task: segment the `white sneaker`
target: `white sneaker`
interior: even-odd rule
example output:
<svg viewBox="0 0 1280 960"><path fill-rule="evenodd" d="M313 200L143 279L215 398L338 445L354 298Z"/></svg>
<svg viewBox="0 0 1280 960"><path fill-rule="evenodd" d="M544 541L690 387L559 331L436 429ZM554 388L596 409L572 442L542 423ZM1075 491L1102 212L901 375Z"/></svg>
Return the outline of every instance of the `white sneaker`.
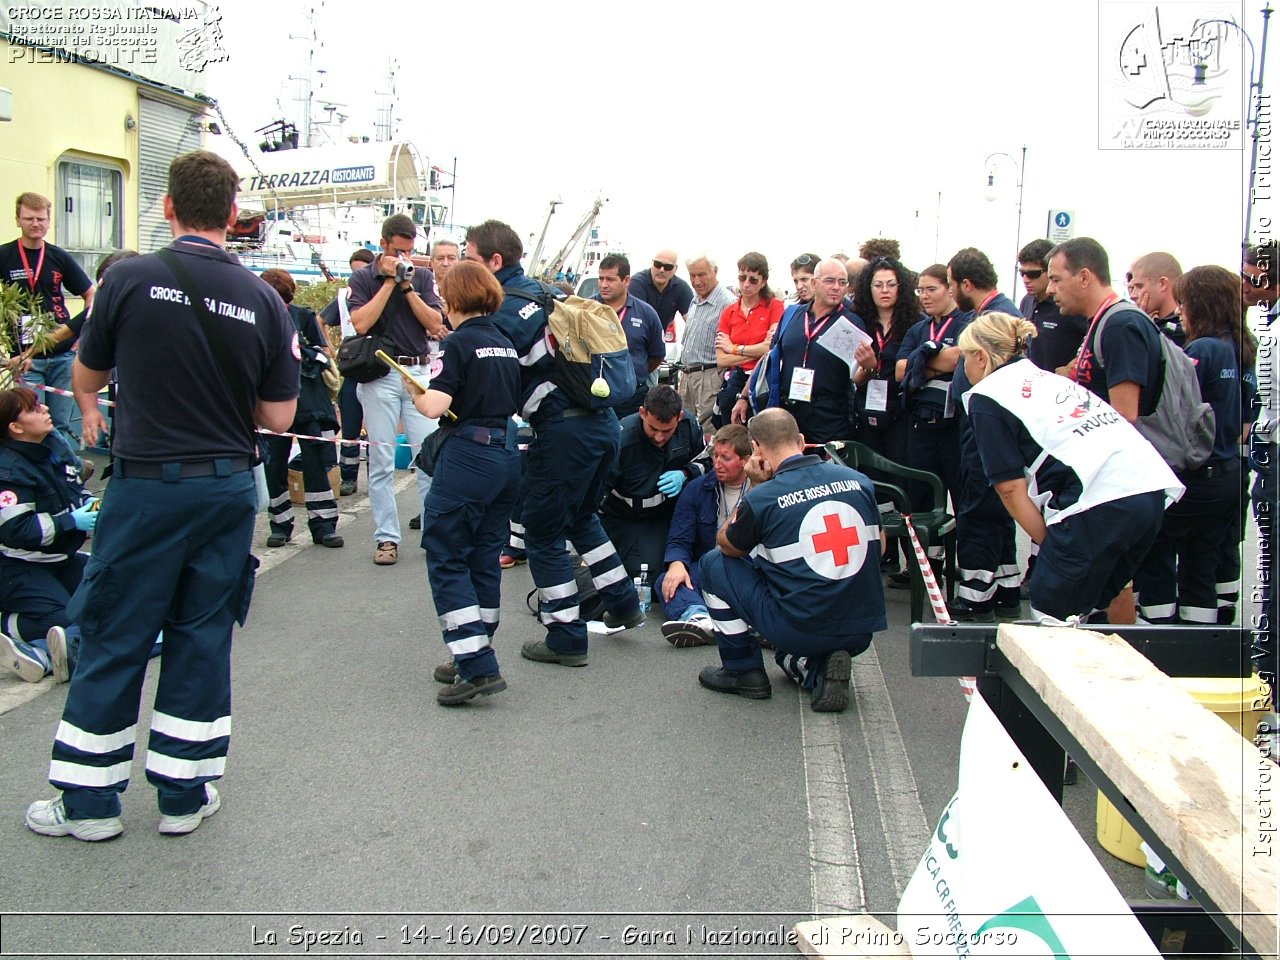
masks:
<svg viewBox="0 0 1280 960"><path fill-rule="evenodd" d="M680 648L712 645L716 644L713 624L709 617L699 615L689 619L668 621L662 625L662 633L673 646Z"/></svg>
<svg viewBox="0 0 1280 960"><path fill-rule="evenodd" d="M46 642L51 662L51 671L56 683L63 683L69 681L70 671L68 659L66 630L60 626L53 626L47 633Z"/></svg>
<svg viewBox="0 0 1280 960"><path fill-rule="evenodd" d="M205 784L206 802L199 810L187 815L162 815L158 829L161 834L174 835L182 835L194 832L201 824L203 820L213 815L220 809L221 803L218 792L212 784Z"/></svg>
<svg viewBox="0 0 1280 960"><path fill-rule="evenodd" d="M0 633L0 664L10 670L26 682L39 682L50 670L43 655L28 643Z"/></svg>
<svg viewBox="0 0 1280 960"><path fill-rule="evenodd" d="M61 795L50 800L36 801L30 805L26 813L25 823L32 831L45 836L60 837L69 835L81 840L92 842L109 839L121 834L124 828L120 817L88 819L68 819Z"/></svg>

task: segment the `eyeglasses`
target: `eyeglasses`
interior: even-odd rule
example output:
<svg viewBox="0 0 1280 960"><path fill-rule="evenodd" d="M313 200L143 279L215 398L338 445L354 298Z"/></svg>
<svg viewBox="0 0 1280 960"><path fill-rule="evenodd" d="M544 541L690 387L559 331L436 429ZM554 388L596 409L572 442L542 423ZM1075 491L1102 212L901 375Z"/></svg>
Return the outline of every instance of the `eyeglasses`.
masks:
<svg viewBox="0 0 1280 960"><path fill-rule="evenodd" d="M759 284L764 282L763 277L741 273L738 276L739 283Z"/></svg>
<svg viewBox="0 0 1280 960"><path fill-rule="evenodd" d="M830 286L833 285L843 287L847 287L849 283L847 277L842 278L838 277L824 277L817 280L817 282Z"/></svg>
<svg viewBox="0 0 1280 960"><path fill-rule="evenodd" d="M889 281L879 281L873 282L871 286L873 290L881 291L894 290L898 289L899 283L895 280Z"/></svg>
<svg viewBox="0 0 1280 960"><path fill-rule="evenodd" d="M917 287L915 291L917 295L936 295L945 292L947 288L939 286L920 286L922 287Z"/></svg>
<svg viewBox="0 0 1280 960"><path fill-rule="evenodd" d="M1241 271L1240 275L1242 280L1256 288L1263 288L1269 286L1268 275L1265 273L1254 275Z"/></svg>
<svg viewBox="0 0 1280 960"><path fill-rule="evenodd" d="M803 267L811 265L817 262L817 258L813 256L805 254L798 257L793 261L793 267Z"/></svg>
<svg viewBox="0 0 1280 960"><path fill-rule="evenodd" d="M1043 276L1045 272L1043 269L1025 270L1019 269L1019 273L1024 279L1035 280Z"/></svg>
<svg viewBox="0 0 1280 960"><path fill-rule="evenodd" d="M652 263L653 268L656 269L668 271L673 271L677 268L675 263L669 263L658 260L654 260Z"/></svg>

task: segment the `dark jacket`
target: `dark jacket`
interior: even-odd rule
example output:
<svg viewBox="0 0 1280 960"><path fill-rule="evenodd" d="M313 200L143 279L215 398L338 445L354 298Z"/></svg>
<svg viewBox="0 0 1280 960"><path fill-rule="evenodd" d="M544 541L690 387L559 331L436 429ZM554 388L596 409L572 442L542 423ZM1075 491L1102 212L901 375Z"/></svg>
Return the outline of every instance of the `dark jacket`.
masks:
<svg viewBox="0 0 1280 960"><path fill-rule="evenodd" d="M703 433L696 420L686 411L682 413L676 430L665 446L657 448L645 434L639 414L633 414L621 420L622 439L617 461L609 481L609 492L605 497L601 512L607 516L638 519L643 517L670 518L674 508L674 500L657 491L658 480L663 473L673 470L682 470L687 481L702 475L706 470L706 461L695 461L704 451Z"/></svg>
<svg viewBox="0 0 1280 960"><path fill-rule="evenodd" d="M78 478L74 456L59 435L54 433L38 444L0 440L0 558L10 561L42 563L54 563L66 560L83 545L87 535L76 528L70 511L84 502L86 494Z"/></svg>
<svg viewBox="0 0 1280 960"><path fill-rule="evenodd" d="M715 472L709 472L687 484L679 496L670 523L663 563L679 561L689 568L702 556L716 545L720 488Z"/></svg>

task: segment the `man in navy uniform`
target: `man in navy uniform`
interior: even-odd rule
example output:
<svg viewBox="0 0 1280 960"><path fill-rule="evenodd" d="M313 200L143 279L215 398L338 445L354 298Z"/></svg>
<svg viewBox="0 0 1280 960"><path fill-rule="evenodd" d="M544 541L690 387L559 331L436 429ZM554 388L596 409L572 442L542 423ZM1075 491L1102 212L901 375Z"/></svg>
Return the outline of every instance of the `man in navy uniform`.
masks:
<svg viewBox="0 0 1280 960"><path fill-rule="evenodd" d="M666 357L666 347L662 324L655 310L647 303L630 294L630 264L626 257L618 254L610 254L600 262L598 276L600 291L595 299L607 305L617 314L627 339L629 356L635 370L636 390L628 402L615 405L615 413L621 419L635 413L640 407L647 391L650 373L658 368Z"/></svg>
<svg viewBox="0 0 1280 960"><path fill-rule="evenodd" d="M616 548L629 577L640 575L642 563L647 565L650 586L661 569L669 524L679 495L686 482L706 473L706 461L697 459L704 451L703 433L692 413L683 410L681 398L670 385L660 385L648 391L638 413L621 419L621 447L601 510L603 528Z"/></svg>
<svg viewBox="0 0 1280 960"><path fill-rule="evenodd" d="M679 262L674 250L664 249L655 254L651 269L641 271L633 276L630 291L631 295L645 302L656 311L665 331L670 331L676 315L688 317L695 293L689 284L675 274Z"/></svg>
<svg viewBox="0 0 1280 960"><path fill-rule="evenodd" d="M996 614L1015 619L1021 612L1021 572L1017 562L1014 524L999 497L987 482L972 429L962 403L963 396L972 388L962 363L958 363L951 379L950 396L959 421L960 491L956 501L957 533L957 561L962 573L950 611L956 620L993 621ZM972 312L974 318L996 312L1021 317L1018 307L997 289L998 279L994 266L984 253L972 247L959 250L948 263L948 288L959 309Z"/></svg>
<svg viewBox="0 0 1280 960"><path fill-rule="evenodd" d="M226 226L235 222L238 175L227 161L205 150L174 159L163 207L176 241L163 251L119 262L108 273L82 340L72 379L87 442L95 442L105 426L97 396L115 367L122 387L114 421L114 474L102 501L92 557L67 612L83 635L78 660L53 746L49 778L62 795L30 805L25 822L36 833L95 841L121 834L120 794L127 786L146 666L158 632L164 630L164 648L151 722L145 775L158 790L161 834L189 834L221 806L213 781L223 775L230 734L230 654L233 622L245 623L257 561L250 553L256 507L253 422L272 431L286 431L294 418L300 378L299 344L281 298L224 250ZM209 330L188 301L184 286L208 305Z"/></svg>
<svg viewBox="0 0 1280 960"><path fill-rule="evenodd" d="M1149 316L1160 332L1179 348L1185 347L1186 334L1182 327L1177 301L1173 293L1174 285L1183 272L1178 260L1169 252L1157 251L1142 256L1134 261L1126 275L1126 288L1130 299Z"/></svg>
<svg viewBox="0 0 1280 960"><path fill-rule="evenodd" d="M1098 241L1088 237L1077 237L1055 246L1048 255L1050 290L1063 310L1089 317L1089 325L1074 368L1074 380L1106 401L1131 424L1154 411L1163 374L1163 358L1158 327L1135 305L1118 309L1105 323L1101 345L1106 364L1099 360L1097 327L1102 315L1122 298L1112 290L1108 254ZM1132 590L1127 588L1113 601L1108 613L1109 623L1132 623L1135 619Z"/></svg>
<svg viewBox="0 0 1280 960"><path fill-rule="evenodd" d="M364 420L363 410L357 394L358 383L344 378L337 399L343 442L340 447L340 496L349 496L356 493L361 455L359 440ZM341 339L357 335L352 323L349 303L350 285L339 289L333 301L320 311L320 317L327 326L340 328ZM370 249L360 248L352 252L349 263L352 274L375 261L377 257Z"/></svg>
<svg viewBox="0 0 1280 960"><path fill-rule="evenodd" d="M567 538L588 566L595 584L615 624L629 628L641 625L645 619L630 581L596 514L620 441L618 422L612 408L580 408L550 379L554 358L550 352L542 287L523 273L520 263L524 248L516 232L505 223L490 219L467 230L467 258L487 265L503 287L505 297L493 323L512 341L522 368L522 415L534 428L523 479L523 523L530 570L540 595L540 618L547 631L546 639L524 643L521 656L539 662L578 667L588 665L586 622L579 617L579 599L572 566L565 544Z"/></svg>
<svg viewBox="0 0 1280 960"><path fill-rule="evenodd" d="M1054 244L1041 237L1026 244L1018 254L1018 270L1026 292L1019 304L1021 315L1035 325L1037 331L1028 348L1027 357L1040 368L1058 373L1073 362L1087 328L1088 318L1063 313L1054 297L1048 293L1048 253Z"/></svg>
<svg viewBox="0 0 1280 960"><path fill-rule="evenodd" d="M753 449L746 473L753 483L734 515L718 534L718 547L700 560L702 591L714 623L722 667L706 666L698 676L702 687L760 700L772 694L764 667L758 635L768 636L781 666L811 692L811 708L818 712L841 712L848 706L851 658L869 647L873 633L888 628L879 566L882 542L873 483L864 474L803 452L803 439L790 412L770 407L747 423Z"/></svg>
<svg viewBox="0 0 1280 960"><path fill-rule="evenodd" d="M733 407L732 422L746 423L751 390L763 397L759 377L768 378L767 405L785 407L797 421L807 443L824 443L836 439L847 439L853 435L853 378L867 376L860 369L850 372L853 362L826 348L821 338L830 331L850 324L865 333L865 323L847 304L844 296L848 283L845 266L831 257L819 262L815 271L812 301L806 306L789 306L775 332L770 350Z"/></svg>

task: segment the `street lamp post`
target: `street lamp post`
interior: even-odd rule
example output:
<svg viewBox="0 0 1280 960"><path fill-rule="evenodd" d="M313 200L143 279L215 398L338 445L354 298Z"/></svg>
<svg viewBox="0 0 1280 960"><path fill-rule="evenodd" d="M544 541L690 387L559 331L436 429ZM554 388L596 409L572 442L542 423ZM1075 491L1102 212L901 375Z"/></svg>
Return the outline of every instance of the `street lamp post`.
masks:
<svg viewBox="0 0 1280 960"><path fill-rule="evenodd" d="M1269 1L1261 11L1263 19L1262 52L1259 58L1251 37L1241 26L1233 21L1220 19L1204 21L1198 24L1197 30L1216 25L1234 28L1248 45L1250 51L1249 100L1246 111L1246 125L1251 128L1251 161L1243 233L1243 247L1249 246L1252 228L1252 212L1257 173L1260 117L1263 104L1263 84L1267 36L1272 8ZM1205 86L1207 66L1204 56L1195 67L1193 86Z"/></svg>
<svg viewBox="0 0 1280 960"><path fill-rule="evenodd" d="M1017 252L1021 249L1021 226L1027 147L1022 145L1020 160L1007 153L995 152L988 155L984 161L987 172L987 184L985 196L988 201L994 201L998 195L995 183L995 162L1001 159L1009 161L1017 170L1017 219L1014 250L1015 257L1012 284L1010 291L1011 296L1016 293L1018 274Z"/></svg>

